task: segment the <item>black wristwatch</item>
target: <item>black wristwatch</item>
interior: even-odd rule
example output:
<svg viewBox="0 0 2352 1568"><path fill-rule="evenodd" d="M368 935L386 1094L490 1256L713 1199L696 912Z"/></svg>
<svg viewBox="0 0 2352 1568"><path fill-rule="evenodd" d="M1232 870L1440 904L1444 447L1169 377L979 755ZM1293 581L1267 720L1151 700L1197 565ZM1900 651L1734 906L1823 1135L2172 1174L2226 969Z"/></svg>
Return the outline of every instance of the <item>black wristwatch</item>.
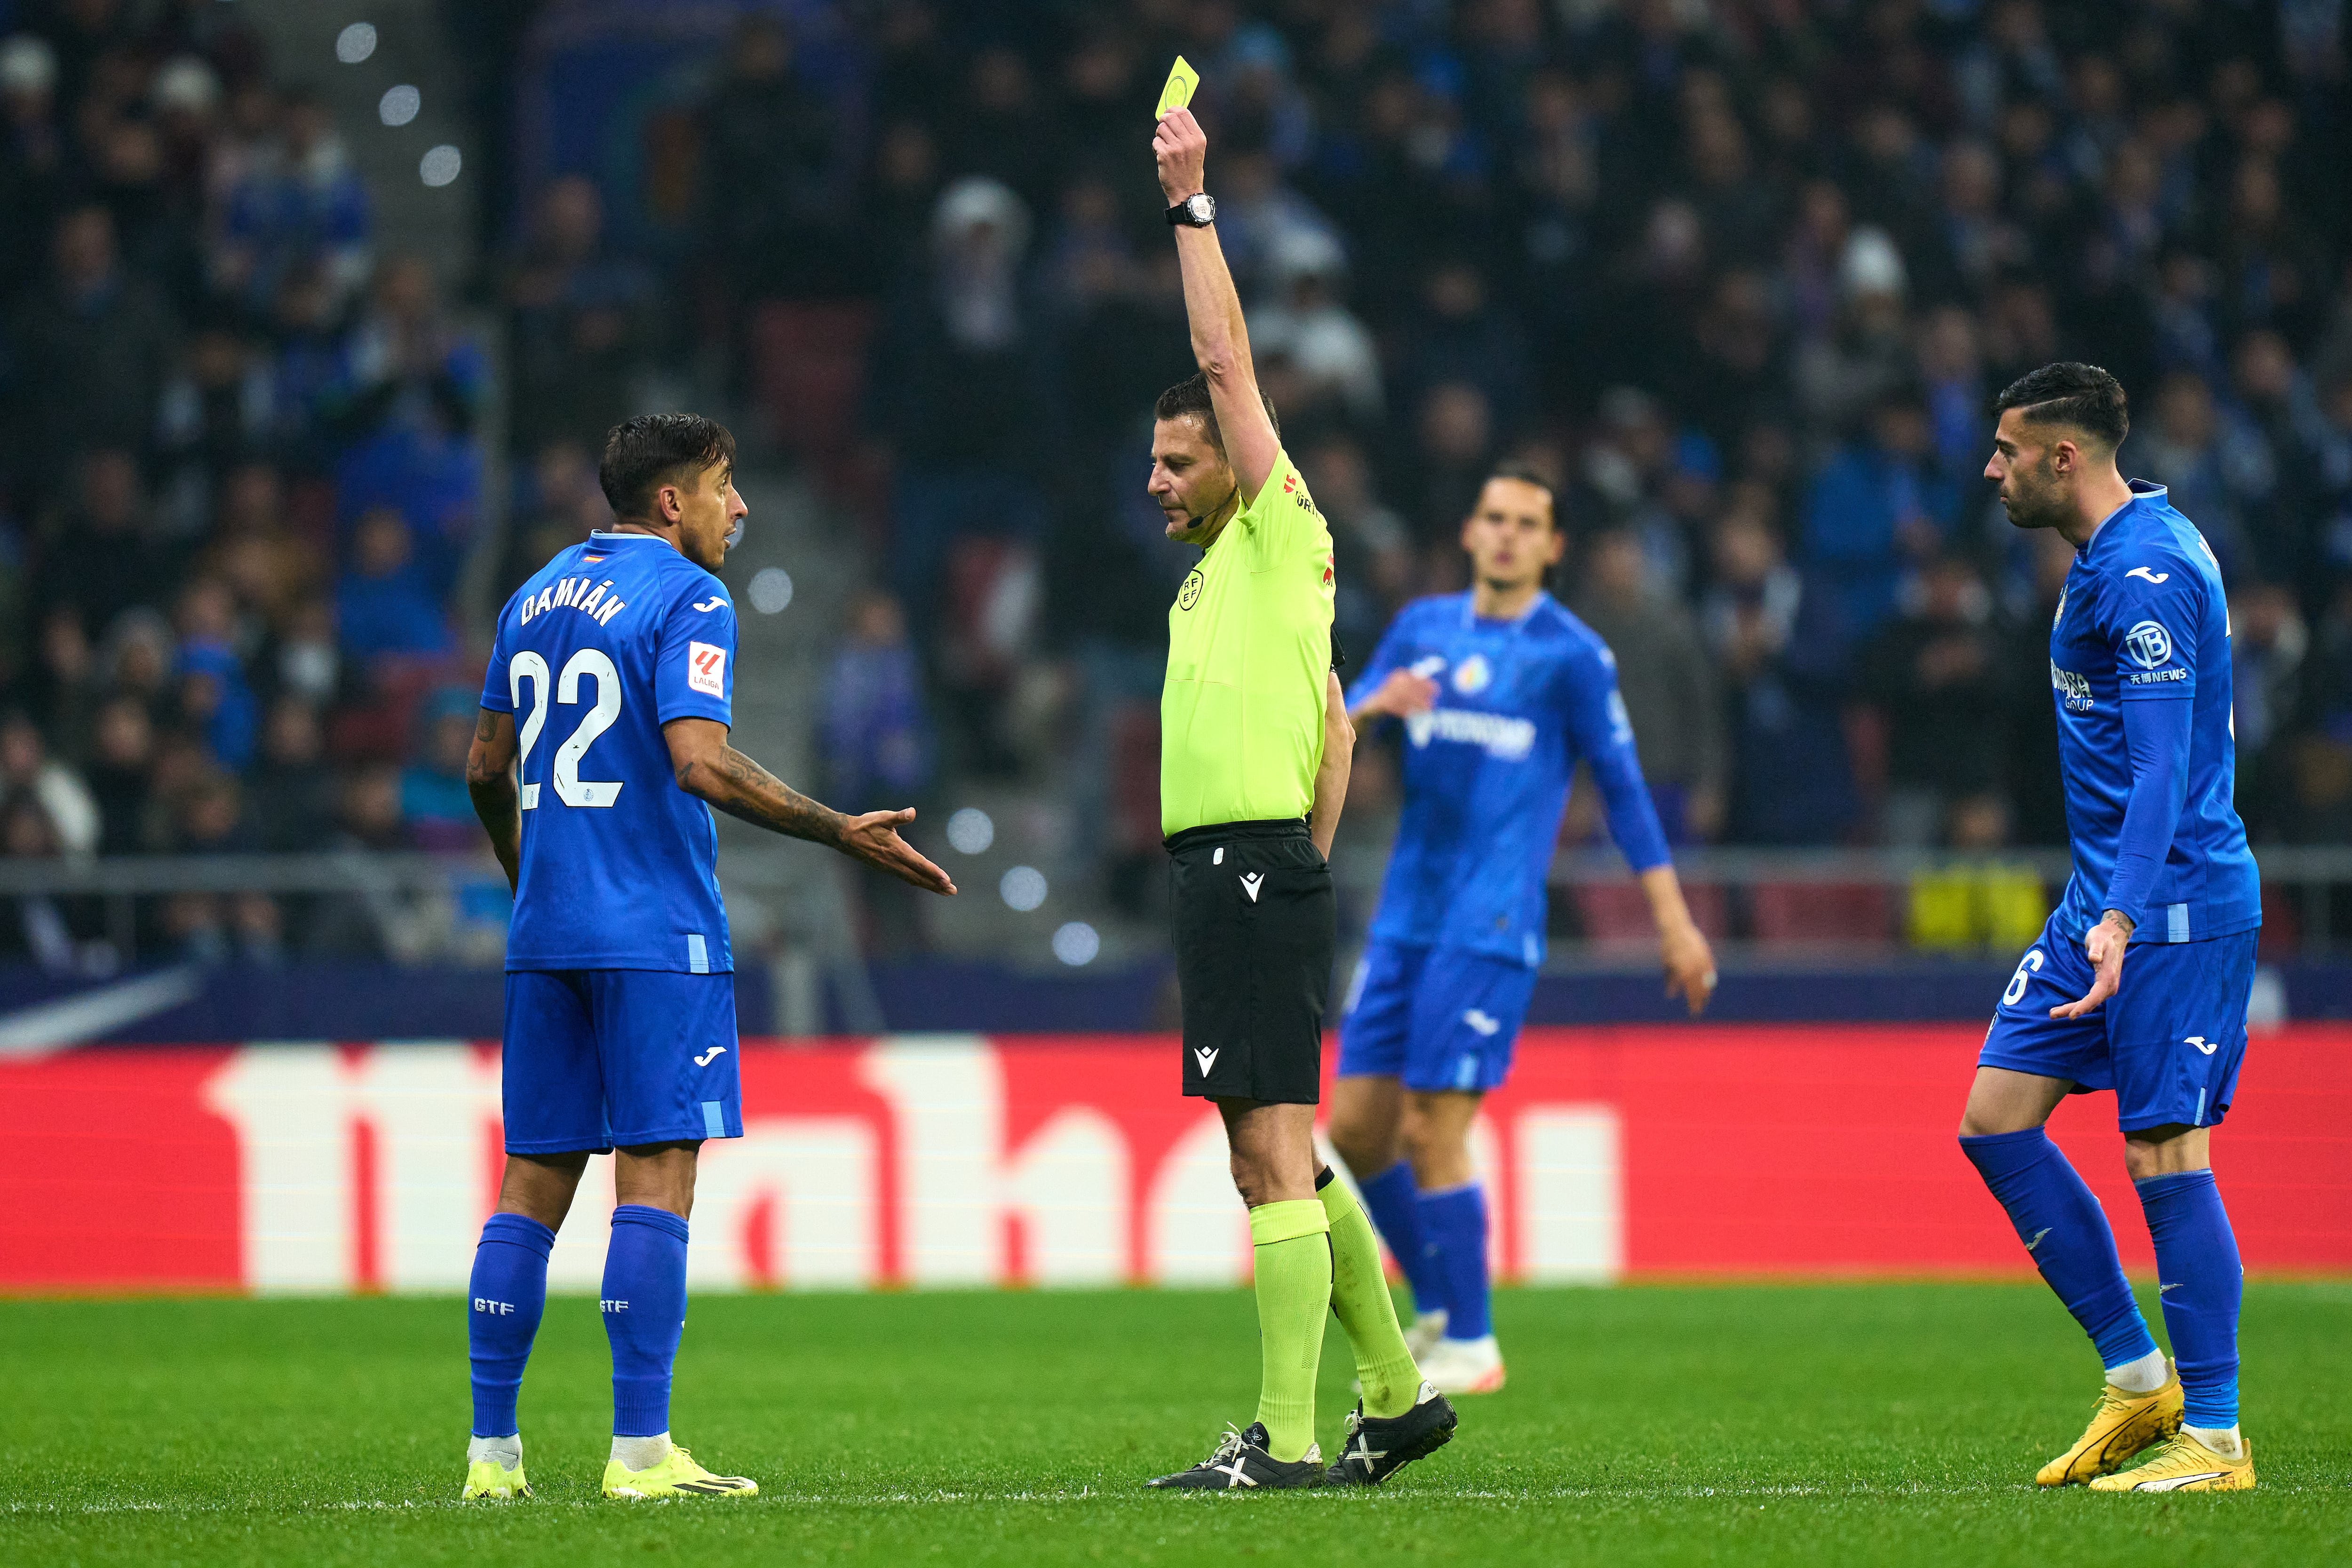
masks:
<svg viewBox="0 0 2352 1568"><path fill-rule="evenodd" d="M1215 220L1216 204L1213 197L1204 193L1198 193L1166 209L1166 221L1171 226L1182 226L1199 227L1209 227Z"/></svg>

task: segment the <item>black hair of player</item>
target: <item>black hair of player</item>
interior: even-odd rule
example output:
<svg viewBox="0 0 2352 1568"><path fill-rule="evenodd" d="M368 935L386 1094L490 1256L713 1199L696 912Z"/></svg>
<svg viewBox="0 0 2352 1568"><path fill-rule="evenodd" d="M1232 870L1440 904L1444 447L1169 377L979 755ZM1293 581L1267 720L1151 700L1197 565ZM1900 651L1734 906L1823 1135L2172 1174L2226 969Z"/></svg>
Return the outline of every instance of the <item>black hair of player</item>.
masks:
<svg viewBox="0 0 2352 1568"><path fill-rule="evenodd" d="M2014 381L1996 398L1994 416L2014 407L2028 423L2069 425L2087 434L2111 450L2120 446L2129 429L2126 395L2119 382L2105 369L2079 362L2058 362L2041 367Z"/></svg>
<svg viewBox="0 0 2352 1568"><path fill-rule="evenodd" d="M1553 482L1534 466L1522 460L1509 459L1498 463L1486 476L1486 482L1505 480L1530 485L1540 489L1546 494L1548 504L1547 510L1553 532L1560 531L1561 524L1558 512L1557 495Z"/></svg>
<svg viewBox="0 0 2352 1568"><path fill-rule="evenodd" d="M635 416L612 428L605 438L599 468L599 484L617 520L644 521L651 518L655 492L664 484L690 484L694 477L715 466L732 467L736 453L735 438L723 425L698 414L674 413Z"/></svg>
<svg viewBox="0 0 2352 1568"><path fill-rule="evenodd" d="M1193 375L1164 391L1155 402L1153 415L1155 422L1190 416L1202 420L1207 440L1222 456L1225 451L1205 372L1196 372ZM1279 421L1272 399L1260 388L1261 403L1278 440L1280 433Z"/></svg>

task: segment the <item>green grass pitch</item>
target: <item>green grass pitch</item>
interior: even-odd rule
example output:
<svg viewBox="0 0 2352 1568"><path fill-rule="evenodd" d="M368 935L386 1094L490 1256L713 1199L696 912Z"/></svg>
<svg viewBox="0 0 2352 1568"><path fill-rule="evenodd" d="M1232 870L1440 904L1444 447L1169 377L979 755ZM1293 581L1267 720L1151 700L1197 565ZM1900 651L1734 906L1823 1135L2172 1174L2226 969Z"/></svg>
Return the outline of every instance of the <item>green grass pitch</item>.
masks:
<svg viewBox="0 0 2352 1568"><path fill-rule="evenodd" d="M2095 1394L2095 1369L2076 1331L2038 1285L1668 1286L1502 1292L1496 1315L1513 1373L1506 1393L1465 1401L1457 1440L1376 1494L1168 1495L1141 1490L1145 1477L1200 1458L1225 1420L1247 1421L1256 1382L1253 1308L1241 1291L707 1297L693 1305L675 1402L678 1435L716 1468L760 1479L764 1495L746 1503L604 1504L596 1496L607 1433L607 1354L593 1301L552 1301L523 1395L533 1503L458 1505L467 1415L462 1311L454 1300L0 1301L0 1562L11 1563L1110 1563L1922 1564L2344 1562L2352 1534L2352 1284L2273 1282L2250 1287L2245 1309L2246 1422L2263 1486L2252 1494L2146 1498L2038 1492L2032 1471L2077 1433ZM1335 1444L1350 1373L1336 1330L1324 1355L1322 1439Z"/></svg>

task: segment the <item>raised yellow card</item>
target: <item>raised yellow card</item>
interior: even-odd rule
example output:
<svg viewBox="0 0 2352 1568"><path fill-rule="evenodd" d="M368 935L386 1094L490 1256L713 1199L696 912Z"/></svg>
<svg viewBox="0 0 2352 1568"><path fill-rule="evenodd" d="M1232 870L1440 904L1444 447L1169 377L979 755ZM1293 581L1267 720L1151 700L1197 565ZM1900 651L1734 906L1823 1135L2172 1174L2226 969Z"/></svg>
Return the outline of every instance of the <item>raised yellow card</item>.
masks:
<svg viewBox="0 0 2352 1568"><path fill-rule="evenodd" d="M1201 80L1196 70L1180 55L1175 60L1162 90L1155 114L1155 120L1167 114L1171 110L1188 106Z"/></svg>

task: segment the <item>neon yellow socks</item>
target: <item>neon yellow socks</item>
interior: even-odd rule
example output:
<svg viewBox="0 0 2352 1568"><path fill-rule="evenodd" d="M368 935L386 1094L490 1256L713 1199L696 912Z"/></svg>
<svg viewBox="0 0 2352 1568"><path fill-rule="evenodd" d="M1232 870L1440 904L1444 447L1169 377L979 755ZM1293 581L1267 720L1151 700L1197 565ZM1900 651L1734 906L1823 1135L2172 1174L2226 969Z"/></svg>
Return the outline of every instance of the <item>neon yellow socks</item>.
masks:
<svg viewBox="0 0 2352 1568"><path fill-rule="evenodd" d="M1300 1460L1313 1442L1315 1390L1327 1309L1333 1294L1333 1253L1326 1239L1331 1226L1323 1204L1313 1200L1291 1200L1257 1205L1249 1210L1255 1258L1255 1290L1262 1340L1262 1383L1256 1419L1267 1428L1271 1456L1286 1463Z"/></svg>
<svg viewBox="0 0 2352 1568"><path fill-rule="evenodd" d="M1317 1193L1328 1220L1333 1268L1332 1305L1352 1346L1367 1416L1384 1418L1402 1414L1413 1406L1421 1377L1403 1337L1381 1262L1378 1240L1370 1223L1347 1188L1327 1168Z"/></svg>

